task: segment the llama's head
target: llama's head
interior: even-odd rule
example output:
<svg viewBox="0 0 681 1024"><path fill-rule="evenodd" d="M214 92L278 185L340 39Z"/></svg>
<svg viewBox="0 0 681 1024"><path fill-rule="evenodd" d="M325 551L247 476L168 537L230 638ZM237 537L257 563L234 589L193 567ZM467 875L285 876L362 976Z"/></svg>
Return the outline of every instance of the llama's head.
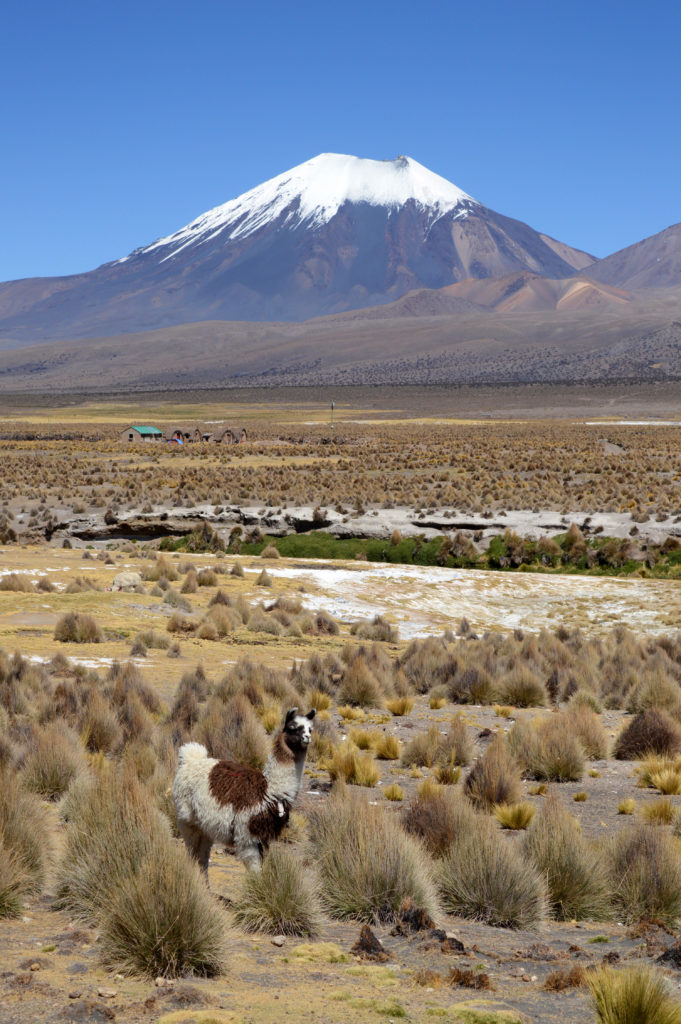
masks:
<svg viewBox="0 0 681 1024"><path fill-rule="evenodd" d="M297 707L292 707L286 714L283 731L286 744L292 751L301 750L306 750L311 740L312 728L312 721L317 713L313 707L306 715L299 714Z"/></svg>

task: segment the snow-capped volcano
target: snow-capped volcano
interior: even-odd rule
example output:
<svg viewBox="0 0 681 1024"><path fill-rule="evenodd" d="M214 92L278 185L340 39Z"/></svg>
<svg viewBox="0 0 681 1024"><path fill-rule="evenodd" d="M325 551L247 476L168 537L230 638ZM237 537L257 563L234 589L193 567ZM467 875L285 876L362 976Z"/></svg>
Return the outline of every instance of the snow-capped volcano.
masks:
<svg viewBox="0 0 681 1024"><path fill-rule="evenodd" d="M66 278L28 280L0 285L0 337L17 342L128 333L199 321L299 321L322 315L387 304L416 289L438 289L468 278L500 278L521 272L562 279L591 262L591 258L481 204L453 184L407 156L384 161L324 153L207 212L179 230L91 272Z"/></svg>
<svg viewBox="0 0 681 1024"><path fill-rule="evenodd" d="M329 222L346 203L397 209L411 202L426 212L428 221L432 223L448 212L457 211L457 216L464 217L471 206L481 205L453 184L407 156L382 161L326 152L205 213L178 231L136 251L134 255L146 254L161 249L165 250L162 259L169 259L190 244L208 242L219 232L229 241L245 238L270 224L289 228L300 225L310 228L318 228Z"/></svg>

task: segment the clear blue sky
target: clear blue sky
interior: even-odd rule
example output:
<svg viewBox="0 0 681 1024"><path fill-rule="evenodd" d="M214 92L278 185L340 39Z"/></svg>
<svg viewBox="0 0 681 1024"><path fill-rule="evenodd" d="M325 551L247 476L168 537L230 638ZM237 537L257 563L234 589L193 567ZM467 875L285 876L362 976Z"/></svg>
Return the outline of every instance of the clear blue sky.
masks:
<svg viewBox="0 0 681 1024"><path fill-rule="evenodd" d="M2 218L0 280L85 271L171 232L205 211L324 150L377 158L408 154L493 208L578 247L602 256L681 220L681 5L673 0L570 0L468 0L370 0L262 2L147 0L23 0L6 6L0 30L0 199Z"/></svg>

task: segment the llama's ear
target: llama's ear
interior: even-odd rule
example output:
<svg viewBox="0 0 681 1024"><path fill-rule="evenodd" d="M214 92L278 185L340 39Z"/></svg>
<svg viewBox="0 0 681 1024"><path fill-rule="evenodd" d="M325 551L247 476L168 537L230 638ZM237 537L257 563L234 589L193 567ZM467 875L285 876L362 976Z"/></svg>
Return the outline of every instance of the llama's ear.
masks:
<svg viewBox="0 0 681 1024"><path fill-rule="evenodd" d="M316 709L312 708L308 713L306 717L310 720L314 720L316 713Z"/></svg>
<svg viewBox="0 0 681 1024"><path fill-rule="evenodd" d="M293 707L287 711L285 721L285 725L288 725L293 718L298 714L298 707Z"/></svg>

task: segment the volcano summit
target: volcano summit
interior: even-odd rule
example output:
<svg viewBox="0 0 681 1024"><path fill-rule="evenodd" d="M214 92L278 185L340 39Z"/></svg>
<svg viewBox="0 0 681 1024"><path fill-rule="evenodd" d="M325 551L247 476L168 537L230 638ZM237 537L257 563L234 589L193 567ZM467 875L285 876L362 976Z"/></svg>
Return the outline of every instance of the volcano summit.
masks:
<svg viewBox="0 0 681 1024"><path fill-rule="evenodd" d="M322 154L206 213L179 230L89 273L59 278L26 279L0 285L0 337L19 345L46 340L131 333L199 321L295 321L390 303L416 289L438 289L469 278L501 278L521 271L560 280L592 264L590 256L541 234L525 224L492 211L443 178L406 156L384 162L336 154Z"/></svg>

